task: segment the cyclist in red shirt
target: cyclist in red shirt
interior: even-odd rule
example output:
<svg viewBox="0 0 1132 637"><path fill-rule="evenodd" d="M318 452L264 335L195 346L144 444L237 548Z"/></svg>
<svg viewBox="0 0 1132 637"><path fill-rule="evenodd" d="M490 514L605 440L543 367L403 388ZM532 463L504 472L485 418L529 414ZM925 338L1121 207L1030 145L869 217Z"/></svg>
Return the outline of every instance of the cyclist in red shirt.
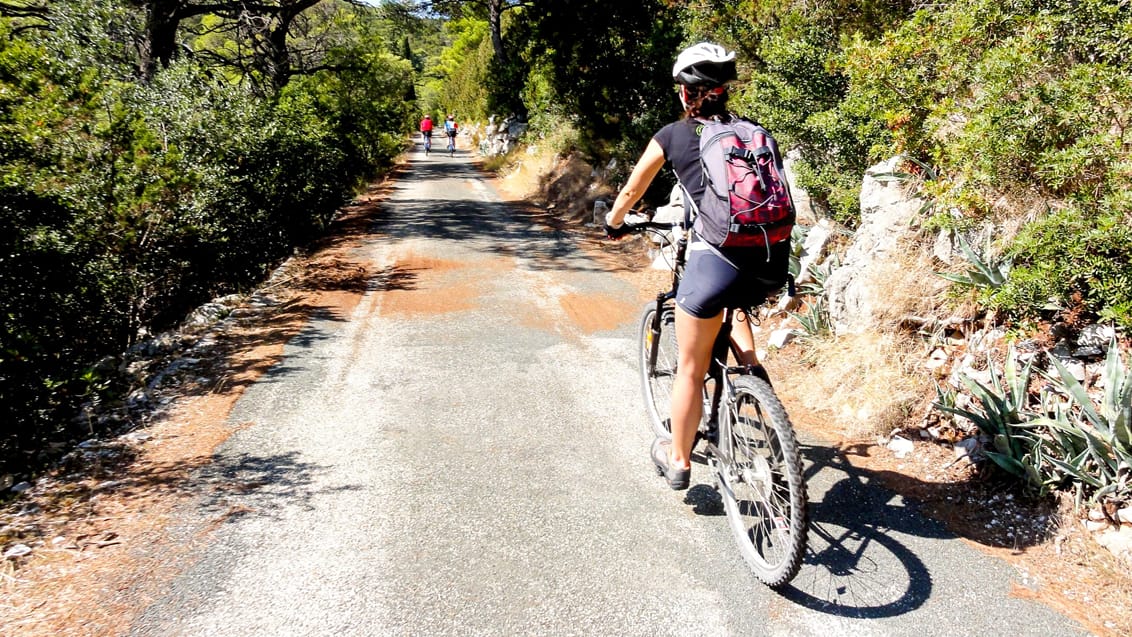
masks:
<svg viewBox="0 0 1132 637"><path fill-rule="evenodd" d="M427 115L421 120L419 128L425 148L426 155L428 154L431 148L431 139L433 127L431 116Z"/></svg>

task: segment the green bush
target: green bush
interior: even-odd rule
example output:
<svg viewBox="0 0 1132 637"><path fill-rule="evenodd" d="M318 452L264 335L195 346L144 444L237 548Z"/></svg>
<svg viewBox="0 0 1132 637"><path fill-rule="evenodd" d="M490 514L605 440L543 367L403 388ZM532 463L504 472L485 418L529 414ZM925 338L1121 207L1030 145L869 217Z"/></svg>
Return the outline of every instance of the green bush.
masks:
<svg viewBox="0 0 1132 637"><path fill-rule="evenodd" d="M72 419L81 402L115 397L115 357L142 336L174 326L192 307L216 295L248 288L297 246L317 237L356 185L390 163L402 149L413 106L402 99L412 86L409 62L389 56L373 43L339 47L333 60L345 70L300 77L271 100L257 95L246 85L185 59L161 71L147 85L137 81L128 43L140 24L136 14L112 0L81 0L55 8L51 30L14 31L12 21L0 18L0 217L8 229L0 239L0 292L6 300L0 320L0 475L45 461L50 444L98 433Z"/></svg>
<svg viewBox="0 0 1132 637"><path fill-rule="evenodd" d="M1097 317L1112 320L1127 328L1132 326L1132 230L1129 224L1129 212L1102 210L1091 212L1075 207L1068 207L1053 212L1024 227L1007 252L1015 264L1005 284L987 300L989 306L1017 320L1038 316L1051 310L1082 309Z"/></svg>

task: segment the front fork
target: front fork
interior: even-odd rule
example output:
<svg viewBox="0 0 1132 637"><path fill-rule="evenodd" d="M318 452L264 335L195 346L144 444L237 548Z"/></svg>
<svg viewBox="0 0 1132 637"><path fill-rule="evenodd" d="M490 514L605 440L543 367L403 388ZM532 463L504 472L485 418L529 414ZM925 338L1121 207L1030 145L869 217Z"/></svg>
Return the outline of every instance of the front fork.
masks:
<svg viewBox="0 0 1132 637"><path fill-rule="evenodd" d="M675 291L671 291L666 293L658 293L656 299L656 304L650 328L647 368L650 374L655 371L658 354L660 347L659 341L661 330L664 309L667 302L675 297Z"/></svg>

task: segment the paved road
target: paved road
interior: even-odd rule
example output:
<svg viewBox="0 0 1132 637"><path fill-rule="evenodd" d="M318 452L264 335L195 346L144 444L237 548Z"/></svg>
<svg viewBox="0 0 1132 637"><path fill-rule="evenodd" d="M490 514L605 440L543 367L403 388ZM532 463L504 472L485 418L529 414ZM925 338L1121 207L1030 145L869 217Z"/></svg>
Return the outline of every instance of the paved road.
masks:
<svg viewBox="0 0 1132 637"><path fill-rule="evenodd" d="M697 467L687 494L673 493L651 472L633 354L637 292L577 251L567 238L512 215L466 159L417 155L388 202L371 240L356 250L381 270L352 316L318 316L286 347L285 360L245 393L230 419L253 423L230 438L200 481L226 480L248 487L185 512L186 524L236 510L205 538L205 552L135 624L133 635L822 635L1081 635L1085 631L1048 609L1010 595L1016 573L925 521L898 497L879 489L819 444L806 444L814 524L810 554L794 586L778 593L762 588L741 563L704 467Z"/></svg>

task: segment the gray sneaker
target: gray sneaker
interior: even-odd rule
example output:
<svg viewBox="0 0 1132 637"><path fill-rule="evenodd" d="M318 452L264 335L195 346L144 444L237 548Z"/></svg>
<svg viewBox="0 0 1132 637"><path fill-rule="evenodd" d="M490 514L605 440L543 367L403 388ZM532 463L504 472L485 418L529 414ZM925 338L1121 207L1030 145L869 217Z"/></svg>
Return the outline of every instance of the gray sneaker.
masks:
<svg viewBox="0 0 1132 637"><path fill-rule="evenodd" d="M650 454L658 474L663 476L671 489L676 490L688 489L690 481L690 468L670 467L668 450L672 441L659 438L655 438L650 449Z"/></svg>

